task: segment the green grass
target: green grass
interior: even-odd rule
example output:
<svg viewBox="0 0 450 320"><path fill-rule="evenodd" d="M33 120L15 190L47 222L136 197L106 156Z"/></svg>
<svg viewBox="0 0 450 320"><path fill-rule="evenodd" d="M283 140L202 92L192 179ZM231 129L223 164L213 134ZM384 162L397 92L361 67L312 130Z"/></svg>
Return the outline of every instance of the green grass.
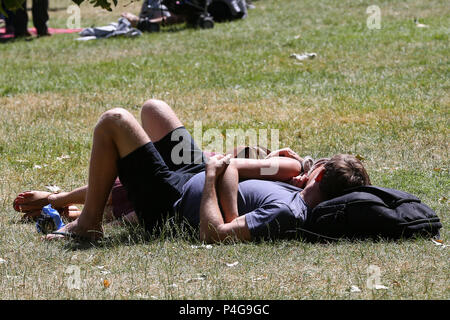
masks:
<svg viewBox="0 0 450 320"><path fill-rule="evenodd" d="M312 244L299 241L281 241L250 244L214 245L209 250L187 236L168 235L145 241L138 231L106 228L107 241L93 247L80 247L72 243L43 243L32 224L21 223L11 204L17 192L55 184L67 190L86 183L93 127L102 112L113 107L125 107L138 117L140 105L150 97L164 99L172 106L189 129L193 129L194 121L202 121L203 129L216 128L223 131L230 128L275 128L280 130L280 145L289 146L300 154L321 157L344 151L361 155L374 184L404 190L415 194L436 211L443 223L442 236L445 244L449 238L449 51L448 42L450 14L446 1L378 1L382 16L380 31L366 28L366 9L372 1L332 1L260 0L245 20L220 24L209 30L186 29L182 26L164 28L162 32L133 39L112 39L88 42L76 42L77 35L56 35L46 38L0 44L0 51L0 257L7 262L0 263L0 299L331 299L450 299L448 249L437 246L427 239L396 242L344 242L332 244ZM81 27L105 25L116 20L122 10L138 12L140 4L134 3L125 9L122 2L111 14L82 5ZM52 1L51 6L63 10L51 11L50 27L65 27L69 0ZM388 290L370 290L366 288L368 265L378 265L381 270L381 282ZM81 289L69 290L67 268L72 265L80 268ZM290 53L317 52L317 59L299 64L290 58ZM431 27L422 29L413 25L414 16ZM352 284L361 288L361 293L349 293ZM112 285L104 289L102 279L108 279ZM62 155L70 155L64 162L56 159ZM226 265L238 261L232 268Z"/></svg>

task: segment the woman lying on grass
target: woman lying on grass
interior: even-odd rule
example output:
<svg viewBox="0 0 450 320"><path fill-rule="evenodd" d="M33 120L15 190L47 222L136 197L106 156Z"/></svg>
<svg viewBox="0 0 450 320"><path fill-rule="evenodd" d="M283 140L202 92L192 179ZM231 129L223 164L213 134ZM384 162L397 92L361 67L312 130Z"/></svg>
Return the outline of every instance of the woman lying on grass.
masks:
<svg viewBox="0 0 450 320"><path fill-rule="evenodd" d="M34 190L21 192L15 199L13 203L14 210L24 214L22 220L33 220L40 216L42 208L49 204L60 213L60 215L70 221L77 219L82 211L75 205L83 205L85 201L88 186L86 185L67 192L52 192ZM289 148L285 148L271 152L267 148L256 147L240 146L225 154L233 154L233 158L259 159L268 158L277 156L282 157L289 157L297 160L302 163L303 172L300 176L293 178L288 182L299 187L303 187L308 171L312 168L318 165L313 165L313 161L311 157L302 158L296 153ZM125 189L118 178L116 179L106 204L104 212L104 218L105 222L110 222L114 221L118 223L124 222L132 224L136 224L138 220L133 208L132 204L129 200ZM214 152L204 152L207 158L214 155ZM320 164L324 160L319 160L316 164Z"/></svg>

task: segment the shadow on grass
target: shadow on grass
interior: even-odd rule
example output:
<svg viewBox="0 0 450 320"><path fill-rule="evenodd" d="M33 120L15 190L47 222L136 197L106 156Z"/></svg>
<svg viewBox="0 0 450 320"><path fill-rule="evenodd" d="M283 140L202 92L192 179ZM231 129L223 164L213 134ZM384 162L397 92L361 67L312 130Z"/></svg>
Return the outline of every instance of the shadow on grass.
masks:
<svg viewBox="0 0 450 320"><path fill-rule="evenodd" d="M152 243L153 242L158 242L176 240L181 240L195 244L200 243L197 230L189 225L183 224L179 225L172 221L166 221L164 225L155 228L150 232L139 226L126 225L126 226L115 227L110 230L110 235L96 241L73 239L67 239L64 248L67 250L86 250L94 248L114 248L120 246L132 246Z"/></svg>

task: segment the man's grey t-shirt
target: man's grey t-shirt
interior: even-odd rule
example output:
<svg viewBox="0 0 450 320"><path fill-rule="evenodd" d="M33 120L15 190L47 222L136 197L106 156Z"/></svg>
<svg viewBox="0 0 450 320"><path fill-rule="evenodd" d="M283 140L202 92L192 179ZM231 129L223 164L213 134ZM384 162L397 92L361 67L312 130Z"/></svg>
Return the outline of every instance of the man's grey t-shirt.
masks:
<svg viewBox="0 0 450 320"><path fill-rule="evenodd" d="M286 183L263 180L250 179L239 182L238 203L238 209L239 215L245 215L246 220L253 239L260 238L270 239L291 237L294 234L297 227L301 227L304 223L307 216L308 208L300 195L301 189ZM182 198L175 204L176 210L188 221L191 226L199 226L199 221L200 205L205 179L205 173L203 172L195 175L184 185Z"/></svg>

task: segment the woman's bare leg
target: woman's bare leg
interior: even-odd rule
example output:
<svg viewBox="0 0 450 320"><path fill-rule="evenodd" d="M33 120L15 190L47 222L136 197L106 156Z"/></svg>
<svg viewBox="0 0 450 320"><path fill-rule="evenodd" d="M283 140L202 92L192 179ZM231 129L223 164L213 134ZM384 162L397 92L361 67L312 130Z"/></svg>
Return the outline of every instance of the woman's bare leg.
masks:
<svg viewBox="0 0 450 320"><path fill-rule="evenodd" d="M24 213L22 220L33 220L40 216L43 207L49 204L55 209L57 209L61 215L72 221L79 217L81 213L80 209L74 205L84 204L87 190L87 185L67 192L62 192L54 194L46 191L25 191L18 195L14 202L14 209L19 212ZM105 214L109 212L112 206L112 195L110 193L105 210ZM111 213L110 221L114 218Z"/></svg>
<svg viewBox="0 0 450 320"><path fill-rule="evenodd" d="M83 186L75 189L69 192L54 193L43 191L27 191L20 193L17 197L14 202L14 209L17 211L27 213L34 211L40 211L45 205L51 204L53 208L57 209L61 209L73 204L84 204L87 186Z"/></svg>
<svg viewBox="0 0 450 320"><path fill-rule="evenodd" d="M83 204L84 202L87 186L84 186L71 191L54 194L44 191L26 191L19 194L14 201L14 209L19 212L24 213L22 219L26 220L30 219L34 219L40 215L43 207L49 204L60 212L61 215L73 220L77 217L77 212L79 216L78 208L75 207L74 204Z"/></svg>
<svg viewBox="0 0 450 320"><path fill-rule="evenodd" d="M73 204L84 204L87 190L87 185L74 189L68 192L62 192L54 194L49 195L48 199L50 204L55 208L61 208L66 207Z"/></svg>

